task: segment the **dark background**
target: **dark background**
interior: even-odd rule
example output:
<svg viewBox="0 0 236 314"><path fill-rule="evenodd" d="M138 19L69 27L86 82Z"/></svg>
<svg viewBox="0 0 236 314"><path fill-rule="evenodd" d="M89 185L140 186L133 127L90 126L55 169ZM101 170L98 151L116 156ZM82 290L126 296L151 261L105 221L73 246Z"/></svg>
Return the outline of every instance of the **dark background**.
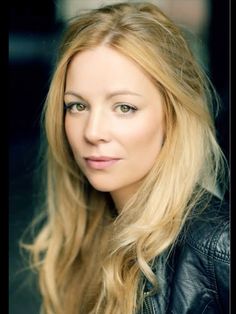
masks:
<svg viewBox="0 0 236 314"><path fill-rule="evenodd" d="M39 196L33 187L33 177L37 167L36 159L38 155L40 129L39 124L41 110L48 89L59 38L63 25L56 20L55 7L55 1L11 1L10 10L9 49L9 100L8 117L9 127L8 131L9 137L9 269L9 306L10 314L31 314L38 313L40 300L27 271L22 271L24 265L19 253L18 242L25 228L31 220L34 214L34 205ZM216 121L217 132L220 145L229 161L229 26L229 1L212 1L211 15L208 45L209 45L210 77L222 99L223 107Z"/></svg>

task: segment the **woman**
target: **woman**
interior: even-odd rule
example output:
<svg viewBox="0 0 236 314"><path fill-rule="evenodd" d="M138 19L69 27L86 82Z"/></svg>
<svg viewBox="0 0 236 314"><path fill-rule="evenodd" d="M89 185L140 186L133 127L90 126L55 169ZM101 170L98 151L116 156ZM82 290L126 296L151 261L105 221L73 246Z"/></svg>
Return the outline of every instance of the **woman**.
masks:
<svg viewBox="0 0 236 314"><path fill-rule="evenodd" d="M145 3L133 4L124 3L108 6L83 14L70 23L60 49L59 58L45 105L45 127L48 144L47 153L47 170L46 219L32 245L26 246L33 256L33 266L39 271L39 280L43 301L43 313L69 314L82 313L124 314L147 313L228 313L228 281L229 253L227 235L228 217L227 208L219 191L224 181L224 158L216 139L213 121L212 94L213 90L192 55L179 29L154 5Z"/></svg>

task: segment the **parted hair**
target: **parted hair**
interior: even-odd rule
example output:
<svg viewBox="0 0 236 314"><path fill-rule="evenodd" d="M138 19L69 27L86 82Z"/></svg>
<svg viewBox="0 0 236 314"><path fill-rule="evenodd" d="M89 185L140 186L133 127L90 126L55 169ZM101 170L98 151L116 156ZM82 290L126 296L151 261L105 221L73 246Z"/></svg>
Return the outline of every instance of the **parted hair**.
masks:
<svg viewBox="0 0 236 314"><path fill-rule="evenodd" d="M224 173L224 158L216 139L212 106L214 94L214 90L206 76L196 61L180 29L155 5L148 3L122 3L106 6L83 13L70 21L64 34L61 44L57 62L43 112L43 117L47 146L44 155L47 163L46 172L46 189L44 207L44 221L33 242L24 245L32 257L32 267L38 271L39 285L42 296L42 313L53 314L82 314L86 313L107 314L135 314L142 305L145 280L150 282L154 290L158 290L158 279L152 270L152 262L166 251L171 249L178 238L186 220L190 219L194 208L207 195L206 191L214 192ZM143 180L139 190L132 197L118 216L109 193L96 191L90 184L75 161L65 133L63 102L67 69L70 62L77 53L105 44L138 63L162 94L166 128L164 143L152 169Z"/></svg>

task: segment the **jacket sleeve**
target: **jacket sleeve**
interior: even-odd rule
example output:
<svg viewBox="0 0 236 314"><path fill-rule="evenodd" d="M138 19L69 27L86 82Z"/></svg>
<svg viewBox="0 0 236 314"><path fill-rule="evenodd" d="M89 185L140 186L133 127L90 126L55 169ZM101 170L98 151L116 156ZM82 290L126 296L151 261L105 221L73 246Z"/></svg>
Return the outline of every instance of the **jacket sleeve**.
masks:
<svg viewBox="0 0 236 314"><path fill-rule="evenodd" d="M216 288L218 292L218 296L220 305L222 307L223 313L229 313L229 267L230 263L229 228L229 222L227 221L220 226L217 233L214 238L216 242L212 243L214 252L213 266Z"/></svg>

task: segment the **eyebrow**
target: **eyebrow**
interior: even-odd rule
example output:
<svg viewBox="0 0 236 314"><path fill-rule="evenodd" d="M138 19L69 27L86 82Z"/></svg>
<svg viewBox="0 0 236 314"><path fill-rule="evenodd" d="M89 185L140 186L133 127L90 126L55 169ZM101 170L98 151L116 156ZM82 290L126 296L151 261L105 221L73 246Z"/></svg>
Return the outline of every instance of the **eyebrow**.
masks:
<svg viewBox="0 0 236 314"><path fill-rule="evenodd" d="M142 95L138 93L130 91L131 90L119 90L112 92L106 95L106 99L109 99L115 96L122 95L132 95L140 97L142 97ZM64 93L65 97L67 95L71 95L83 100L85 100L81 95L72 91L68 91Z"/></svg>

